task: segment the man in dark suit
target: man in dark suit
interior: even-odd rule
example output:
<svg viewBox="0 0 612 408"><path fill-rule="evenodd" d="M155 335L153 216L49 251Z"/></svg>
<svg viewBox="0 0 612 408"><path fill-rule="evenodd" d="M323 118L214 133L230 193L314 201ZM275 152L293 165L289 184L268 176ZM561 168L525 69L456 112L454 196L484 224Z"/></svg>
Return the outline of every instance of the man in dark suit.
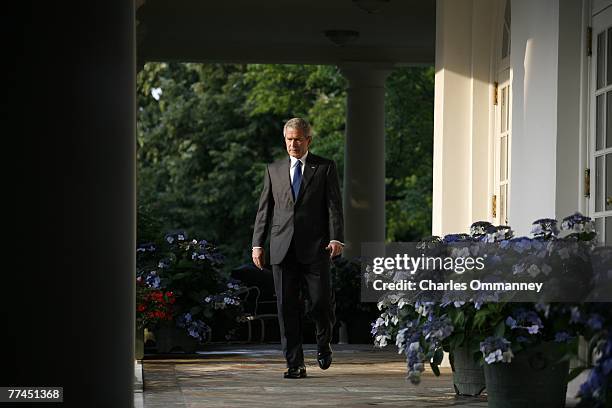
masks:
<svg viewBox="0 0 612 408"><path fill-rule="evenodd" d="M282 346L288 369L284 374L284 378L302 378L306 376L302 344L301 288L305 285L311 302L311 314L316 323L317 359L320 369L327 369L332 363L332 351L330 345L335 318L335 306L330 273L330 259L341 254L343 246L343 217L342 202L335 162L307 152L312 140L311 127L305 119L293 118L285 124L283 134L289 156L268 165L264 177L264 183L254 226L252 259L257 267L263 268L265 256L263 246L270 226L270 261L272 265L277 301Z"/></svg>

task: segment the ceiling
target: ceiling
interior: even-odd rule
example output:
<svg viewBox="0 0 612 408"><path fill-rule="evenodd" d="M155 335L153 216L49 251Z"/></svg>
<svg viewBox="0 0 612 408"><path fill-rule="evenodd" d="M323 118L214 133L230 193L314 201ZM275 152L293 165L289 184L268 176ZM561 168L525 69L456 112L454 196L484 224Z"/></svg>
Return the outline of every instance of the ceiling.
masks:
<svg viewBox="0 0 612 408"><path fill-rule="evenodd" d="M283 63L336 64L346 61L377 62L401 65L433 64L435 52L435 0L398 0L382 1L379 13L370 14L356 6L352 0L158 0L140 0L137 12L138 57L140 62L155 61L227 62L238 63ZM344 46L336 46L324 34L324 30L353 30L359 32L359 38Z"/></svg>

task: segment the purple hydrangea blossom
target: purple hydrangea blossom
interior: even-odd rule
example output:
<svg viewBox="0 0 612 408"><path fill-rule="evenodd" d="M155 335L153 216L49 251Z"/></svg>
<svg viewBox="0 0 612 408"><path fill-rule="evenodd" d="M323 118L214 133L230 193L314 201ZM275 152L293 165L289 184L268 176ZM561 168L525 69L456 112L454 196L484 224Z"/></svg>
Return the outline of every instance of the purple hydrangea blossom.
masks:
<svg viewBox="0 0 612 408"><path fill-rule="evenodd" d="M387 321L384 317L379 317L376 321L371 324L372 328L371 331L372 336L373 334L375 346L380 347L386 347L387 341L391 339L391 335L388 334Z"/></svg>
<svg viewBox="0 0 612 408"><path fill-rule="evenodd" d="M550 313L550 304L541 303L537 303L534 305L534 309L539 312L543 314L545 318L549 318L548 317Z"/></svg>
<svg viewBox="0 0 612 408"><path fill-rule="evenodd" d="M487 221L477 221L470 226L470 235L475 238L480 238L489 234L496 232L497 228Z"/></svg>
<svg viewBox="0 0 612 408"><path fill-rule="evenodd" d="M156 250L156 248L154 244L152 243L142 243L144 244L139 244L137 248L137 252L155 252Z"/></svg>
<svg viewBox="0 0 612 408"><path fill-rule="evenodd" d="M577 307L579 306L573 306L570 310L571 315L570 318L570 324L576 323L580 323L582 320L582 316L579 308Z"/></svg>
<svg viewBox="0 0 612 408"><path fill-rule="evenodd" d="M224 309L228 306L238 306L241 302L239 298L232 294L224 292L224 293L213 295L206 296L203 300L203 303L209 303L213 305L214 309Z"/></svg>
<svg viewBox="0 0 612 408"><path fill-rule="evenodd" d="M200 320L195 320L190 313L184 313L177 318L177 326L181 328L186 328L188 335L196 339L200 342L203 342L207 337L210 331L210 327Z"/></svg>
<svg viewBox="0 0 612 408"><path fill-rule="evenodd" d="M449 244L447 243L449 243L465 241L471 238L470 237L469 235L464 233L459 233L461 234L450 234L446 235L443 239L443 243Z"/></svg>
<svg viewBox="0 0 612 408"><path fill-rule="evenodd" d="M531 249L533 241L531 238L525 237L516 237L518 238L513 238L509 240L510 247L516 252L520 254Z"/></svg>
<svg viewBox="0 0 612 408"><path fill-rule="evenodd" d="M580 233L585 232L590 232L594 230L594 225L592 219L589 217L585 216L578 212L577 212L572 215L566 217L562 220L561 227L562 230L568 230Z"/></svg>
<svg viewBox="0 0 612 408"><path fill-rule="evenodd" d="M160 284L161 280L159 276L156 271L151 271L150 273L146 275L145 280L146 285L150 288L157 289L159 289L161 285Z"/></svg>
<svg viewBox="0 0 612 408"><path fill-rule="evenodd" d="M552 237L556 237L558 235L559 231L557 227L557 220L550 218L543 218L533 222L531 232L535 238L542 239L548 239Z"/></svg>
<svg viewBox="0 0 612 408"><path fill-rule="evenodd" d="M487 364L492 364L498 362L510 362L514 356L510 346L511 342L502 337L489 336L480 344L480 349Z"/></svg>
<svg viewBox="0 0 612 408"><path fill-rule="evenodd" d="M562 343L568 342L574 338L568 333L564 331L560 331L562 332L557 332L555 335L555 342Z"/></svg>
<svg viewBox="0 0 612 408"><path fill-rule="evenodd" d="M396 343L399 353L403 352L406 354L408 373L407 377L412 384L419 384L421 379L421 375L424 370L424 363L426 356L420 341L422 334L419 319L407 321L405 326L399 330L396 339Z"/></svg>
<svg viewBox="0 0 612 408"><path fill-rule="evenodd" d="M537 334L539 332L540 326L539 326L536 324L535 324L528 327L527 328L529 334Z"/></svg>
<svg viewBox="0 0 612 408"><path fill-rule="evenodd" d="M598 314L594 313L592 314L591 314L587 320L586 324L593 330L600 330L603 326L603 318Z"/></svg>
<svg viewBox="0 0 612 408"><path fill-rule="evenodd" d="M432 314L434 310L434 308L436 304L435 302L427 301L416 301L414 305L414 309L419 315L424 316L428 316Z"/></svg>
<svg viewBox="0 0 612 408"><path fill-rule="evenodd" d="M532 310L528 310L521 308L514 310L513 316L508 316L506 320L506 325L510 327L513 330L520 329L524 329L528 333L532 335L540 333L544 326L540 318L536 312Z"/></svg>
<svg viewBox="0 0 612 408"><path fill-rule="evenodd" d="M431 343L437 344L446 338L451 335L454 329L451 319L447 315L443 315L438 318L431 316L431 320L429 320L423 324L422 331L425 340Z"/></svg>
<svg viewBox="0 0 612 408"><path fill-rule="evenodd" d="M158 262L158 268L163 269L169 268L171 266L172 262L170 259L166 258L164 258Z"/></svg>

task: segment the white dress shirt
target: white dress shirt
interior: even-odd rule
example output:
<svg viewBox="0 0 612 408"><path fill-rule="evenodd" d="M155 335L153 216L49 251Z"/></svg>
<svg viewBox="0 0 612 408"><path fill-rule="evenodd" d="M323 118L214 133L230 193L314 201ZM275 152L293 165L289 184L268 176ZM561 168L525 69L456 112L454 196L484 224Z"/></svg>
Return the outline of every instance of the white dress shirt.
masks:
<svg viewBox="0 0 612 408"><path fill-rule="evenodd" d="M301 167L302 177L303 175L306 164L306 159L309 153L308 151L300 158L299 159L292 156L290 156L290 179L292 184L294 182L293 181L295 170L296 165L298 161L298 159L301 163ZM341 242L337 240L330 240L330 243L333 242L337 243L343 246L345 245ZM258 248L262 248L260 247L253 247L253 249Z"/></svg>
<svg viewBox="0 0 612 408"><path fill-rule="evenodd" d="M292 156L290 156L291 163L290 166L290 179L293 185L295 169L296 166L298 161L302 162L301 163L301 170L302 174L301 175L303 176L304 171L306 163L306 158L308 154L308 150L300 159L298 159Z"/></svg>

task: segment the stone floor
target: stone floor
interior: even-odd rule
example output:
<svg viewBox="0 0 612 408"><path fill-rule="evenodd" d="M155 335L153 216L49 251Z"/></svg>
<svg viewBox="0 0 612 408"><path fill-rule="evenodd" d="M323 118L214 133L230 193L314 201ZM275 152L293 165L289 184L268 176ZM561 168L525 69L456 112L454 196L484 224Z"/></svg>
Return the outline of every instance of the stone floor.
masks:
<svg viewBox="0 0 612 408"><path fill-rule="evenodd" d="M331 406L360 407L382 406L387 407L487 407L486 398L468 398L455 396L452 386L452 377L449 368L443 368L441 377L436 377L429 371L424 373L422 384L415 386L406 381L406 367L404 359L393 351L392 347L377 350L370 345L334 345L334 364L326 372L319 369L314 359L316 348L313 344L305 346L305 352L308 378L298 380L288 380L281 377L286 365L279 351L279 345L265 345L231 346L212 346L205 352L194 355L184 355L146 356L142 362L143 372L143 390L135 394L135 406L148 408L167 407L317 407Z"/></svg>

